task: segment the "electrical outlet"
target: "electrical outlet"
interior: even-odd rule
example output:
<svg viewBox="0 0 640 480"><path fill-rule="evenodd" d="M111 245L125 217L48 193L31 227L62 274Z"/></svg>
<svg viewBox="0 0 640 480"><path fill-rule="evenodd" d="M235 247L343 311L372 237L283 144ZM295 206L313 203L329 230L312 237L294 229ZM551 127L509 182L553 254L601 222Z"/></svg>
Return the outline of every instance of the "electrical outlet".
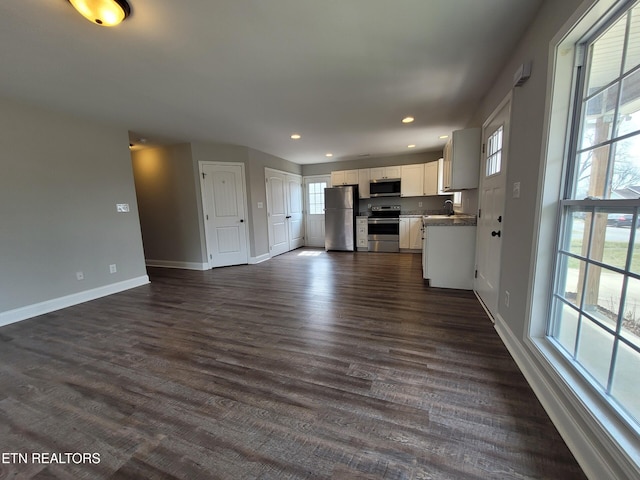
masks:
<svg viewBox="0 0 640 480"><path fill-rule="evenodd" d="M423 202L419 201L421 202L418 202L418 207L422 207L423 206Z"/></svg>
<svg viewBox="0 0 640 480"><path fill-rule="evenodd" d="M264 207L263 202L257 202L257 207L258 209L262 209Z"/></svg>
<svg viewBox="0 0 640 480"><path fill-rule="evenodd" d="M82 271L78 271L77 273L76 271L76 276L79 281L84 279L84 275Z"/></svg>
<svg viewBox="0 0 640 480"><path fill-rule="evenodd" d="M368 204L368 209L371 209L371 204Z"/></svg>
<svg viewBox="0 0 640 480"><path fill-rule="evenodd" d="M505 291L505 293L504 302L506 307L509 307L510 295L509 291Z"/></svg>
<svg viewBox="0 0 640 480"><path fill-rule="evenodd" d="M117 269L116 264L110 264L109 266L109 270L111 274L113 274L117 272Z"/></svg>

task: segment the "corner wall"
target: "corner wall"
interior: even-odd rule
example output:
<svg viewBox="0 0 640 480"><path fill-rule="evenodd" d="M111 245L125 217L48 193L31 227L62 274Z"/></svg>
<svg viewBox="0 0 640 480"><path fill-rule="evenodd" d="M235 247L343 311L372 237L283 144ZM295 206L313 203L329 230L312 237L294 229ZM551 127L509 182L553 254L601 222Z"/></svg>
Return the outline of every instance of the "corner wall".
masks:
<svg viewBox="0 0 640 480"><path fill-rule="evenodd" d="M139 203L140 217L146 260L149 265L202 269L206 261L206 255L203 251L200 236L201 225L198 212L197 172L195 180L192 165L192 153L189 143L152 148L146 148L131 152L137 198Z"/></svg>
<svg viewBox="0 0 640 480"><path fill-rule="evenodd" d="M0 143L2 150L0 187L0 325L27 318L148 282L145 267L136 199L128 145L128 131L7 100L0 99ZM116 204L129 203L130 213L116 213ZM75 273L82 271L84 280L78 280ZM108 268L116 264L117 272L112 274Z"/></svg>
<svg viewBox="0 0 640 480"><path fill-rule="evenodd" d="M493 87L486 93L470 124L482 124L512 89L510 137L501 262L498 311L495 328L579 463L589 478L637 478L625 472L637 471L630 457L604 427L611 428L612 422L601 413L605 410L594 409L594 402L585 393L577 394L579 382L575 374L558 375L560 370L568 371L559 360L553 349L545 348L545 354L537 340L529 338L529 324L543 324L547 320L541 315L531 319L529 300L535 278L537 214L536 210L543 186L540 182L546 167L545 143L546 105L551 86L549 80L554 61L551 41L578 10L584 12L593 0L546 0L508 62L493 83ZM512 88L513 74L521 64L529 61L533 63L531 77L523 86ZM521 182L520 198L512 198L510 194L514 182ZM502 299L506 288L510 293L509 307ZM538 310L547 313L543 304Z"/></svg>

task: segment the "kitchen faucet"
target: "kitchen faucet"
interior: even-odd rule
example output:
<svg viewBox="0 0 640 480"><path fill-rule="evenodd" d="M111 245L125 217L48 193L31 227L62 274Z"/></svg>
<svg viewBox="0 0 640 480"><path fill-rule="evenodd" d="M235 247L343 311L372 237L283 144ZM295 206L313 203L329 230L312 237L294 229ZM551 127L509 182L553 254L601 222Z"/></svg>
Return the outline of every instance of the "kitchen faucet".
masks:
<svg viewBox="0 0 640 480"><path fill-rule="evenodd" d="M447 215L451 216L452 215L454 214L453 205L453 201L449 199L446 199L444 203L444 207L447 211Z"/></svg>

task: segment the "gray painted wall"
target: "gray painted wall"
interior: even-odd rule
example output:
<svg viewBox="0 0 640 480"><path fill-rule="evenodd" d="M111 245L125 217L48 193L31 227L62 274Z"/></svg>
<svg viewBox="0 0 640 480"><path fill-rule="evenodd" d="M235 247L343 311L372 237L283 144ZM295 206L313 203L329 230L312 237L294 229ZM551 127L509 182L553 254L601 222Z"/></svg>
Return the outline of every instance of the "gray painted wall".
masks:
<svg viewBox="0 0 640 480"><path fill-rule="evenodd" d="M526 304L529 285L535 210L536 206L538 181L542 168L542 144L550 44L552 38L580 4L583 0L563 0L562 2L546 1L536 18L501 73L493 83L494 87L486 94L471 123L480 126L491 114L511 90L513 75L521 63L532 61L532 73L530 79L522 86L513 89L511 126L505 209L503 230L504 234L500 279L501 288L498 311L518 338L523 338L525 332ZM521 181L521 197L513 200L510 194L513 182ZM505 307L503 299L505 285L509 285L510 307Z"/></svg>
<svg viewBox="0 0 640 480"><path fill-rule="evenodd" d="M0 313L146 275L135 191L128 147L127 129L115 128L11 101L0 99L0 143L2 150L0 187ZM116 203L129 203L130 213L116 213ZM109 264L117 264L117 273L109 274ZM84 281L76 280L76 271L84 271Z"/></svg>
<svg viewBox="0 0 640 480"><path fill-rule="evenodd" d="M137 198L138 200L145 255L148 260L173 261L203 263L196 185L193 173L191 148L189 144L181 144L166 147L148 148L131 152Z"/></svg>
<svg viewBox="0 0 640 480"><path fill-rule="evenodd" d="M186 262L207 263L199 166L199 162L221 162L242 163L245 168L249 233L249 255L255 257L269 253L264 168L268 167L291 173L301 174L301 166L280 158L249 148L235 145L196 142L189 144L143 149L132 153L137 192L139 196L143 239L147 259L175 262ZM258 208L258 202L262 202L263 208Z"/></svg>

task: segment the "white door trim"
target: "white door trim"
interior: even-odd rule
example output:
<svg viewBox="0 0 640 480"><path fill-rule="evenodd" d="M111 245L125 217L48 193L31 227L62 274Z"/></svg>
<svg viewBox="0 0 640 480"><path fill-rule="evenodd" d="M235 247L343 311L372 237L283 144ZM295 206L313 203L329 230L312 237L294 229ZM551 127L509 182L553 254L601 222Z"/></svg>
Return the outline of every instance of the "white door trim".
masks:
<svg viewBox="0 0 640 480"><path fill-rule="evenodd" d="M502 212L506 204L507 180L508 169L509 163L511 135L510 131L511 121L511 104L514 91L510 91L502 100L483 123L481 136L483 143L485 140L486 130L507 105L509 105L509 131L506 140L506 144L503 144L503 151L506 151L506 163L503 171L505 186L505 196L503 201ZM500 254L500 265L497 271L496 283L498 290L496 293L497 298L496 305L496 311L492 312L489 307L479 295L475 278L473 291L485 310L489 315L492 321L494 321L494 315L497 315L500 299L500 275L503 251L501 247ZM485 160L485 153L483 152L480 157L480 164L478 196L478 207L483 208L480 204L484 181L484 173L482 170ZM476 276L477 274L477 264L480 253L479 248L481 244L479 238L482 233L482 228L476 228Z"/></svg>
<svg viewBox="0 0 640 480"><path fill-rule="evenodd" d="M210 166L240 166L241 170L242 190L242 194L244 201L244 216L246 224L245 234L247 249L247 261L249 261L250 253L249 232L250 228L248 220L248 208L246 182L245 164L241 162L198 161L199 174L198 183L200 187L201 200L203 209L206 203L205 192L202 186L202 182L205 165ZM202 226L205 236L205 244L206 264L208 269L212 269L214 263L212 258L212 252L209 252L209 242L210 240L205 217L203 213L202 220Z"/></svg>

